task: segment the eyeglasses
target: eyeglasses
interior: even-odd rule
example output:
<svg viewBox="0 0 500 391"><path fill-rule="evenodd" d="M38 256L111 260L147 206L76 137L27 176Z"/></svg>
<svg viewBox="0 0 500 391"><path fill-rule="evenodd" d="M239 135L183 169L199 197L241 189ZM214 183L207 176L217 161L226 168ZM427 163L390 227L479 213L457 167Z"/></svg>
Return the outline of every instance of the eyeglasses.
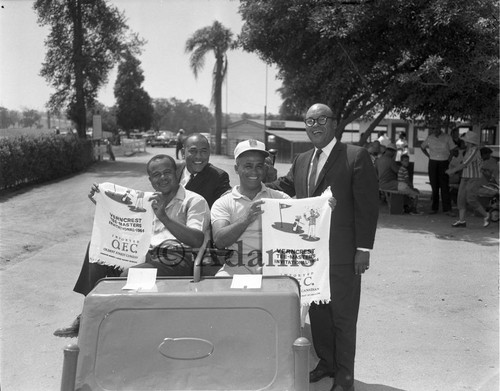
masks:
<svg viewBox="0 0 500 391"><path fill-rule="evenodd" d="M311 127L315 125L316 123L319 125L324 125L326 124L328 119L333 119L333 117L324 116L322 115L315 119L311 117L305 119L304 122L307 126Z"/></svg>

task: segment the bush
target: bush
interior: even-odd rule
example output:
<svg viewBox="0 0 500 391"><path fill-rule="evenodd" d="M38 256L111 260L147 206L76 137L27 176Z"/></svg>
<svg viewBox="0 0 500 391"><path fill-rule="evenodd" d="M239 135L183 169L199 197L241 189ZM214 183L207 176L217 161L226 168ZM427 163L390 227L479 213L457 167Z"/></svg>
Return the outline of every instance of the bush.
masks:
<svg viewBox="0 0 500 391"><path fill-rule="evenodd" d="M93 164L93 148L91 140L77 138L72 135L42 135L40 136L24 136L0 139L0 189L4 189L21 186L21 185L39 183L59 178L82 170Z"/></svg>

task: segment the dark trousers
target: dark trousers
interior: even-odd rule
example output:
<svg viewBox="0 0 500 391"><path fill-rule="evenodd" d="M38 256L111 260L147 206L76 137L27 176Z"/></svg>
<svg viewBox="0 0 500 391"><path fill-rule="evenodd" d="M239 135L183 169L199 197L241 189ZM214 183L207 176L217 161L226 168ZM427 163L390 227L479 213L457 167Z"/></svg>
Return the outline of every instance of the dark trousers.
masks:
<svg viewBox="0 0 500 391"><path fill-rule="evenodd" d="M89 251L90 243L89 243L78 279L74 287L73 291L81 294L87 296L90 292L95 286L100 279L108 277L119 277L123 271L123 269L116 267L94 263L89 263Z"/></svg>
<svg viewBox="0 0 500 391"><path fill-rule="evenodd" d="M183 156L182 152L183 146L183 145L182 141L177 141L176 146L176 159L179 160L179 152L181 152L181 159Z"/></svg>
<svg viewBox="0 0 500 391"><path fill-rule="evenodd" d="M330 270L330 279L331 301L327 304L312 304L309 311L313 343L316 353L320 360L318 366L334 373L335 377L335 383L349 388L354 382L354 364L356 345L356 332L361 290L361 276L354 273L354 267L350 265L343 265L335 266L331 265Z"/></svg>
<svg viewBox="0 0 500 391"><path fill-rule="evenodd" d="M432 191L432 203L431 208L434 212L439 210L439 203L440 195L441 193L442 208L443 212L451 211L451 199L449 187L449 177L445 172L449 166L449 161L445 161L429 160L428 169L429 179Z"/></svg>
<svg viewBox="0 0 500 391"><path fill-rule="evenodd" d="M90 243L89 243L78 279L74 287L73 291L81 294L85 296L93 289L99 280L108 277L120 277L124 270L123 268L116 267L89 262L89 251ZM193 276L193 265L191 253L187 253L186 259L182 259L173 265L169 265L156 261L152 261L148 255L146 258L146 262L132 267L147 268L158 268L157 276Z"/></svg>

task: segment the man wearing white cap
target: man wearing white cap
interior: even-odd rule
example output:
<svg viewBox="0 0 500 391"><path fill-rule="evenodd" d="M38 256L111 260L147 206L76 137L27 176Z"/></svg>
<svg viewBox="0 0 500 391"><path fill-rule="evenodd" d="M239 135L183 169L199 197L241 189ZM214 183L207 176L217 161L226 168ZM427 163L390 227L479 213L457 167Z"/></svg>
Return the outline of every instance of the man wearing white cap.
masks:
<svg viewBox="0 0 500 391"><path fill-rule="evenodd" d="M213 203L211 211L211 219L214 242L217 248L225 248L233 250L231 255L216 276L230 276L236 274L262 274L262 237L261 206L264 202L262 198L286 199L291 197L282 192L267 188L262 182L266 174L265 158L270 155L265 148L264 143L256 140L248 140L239 143L234 150L235 163L235 170L239 177L241 183L233 187L232 191L224 195Z"/></svg>

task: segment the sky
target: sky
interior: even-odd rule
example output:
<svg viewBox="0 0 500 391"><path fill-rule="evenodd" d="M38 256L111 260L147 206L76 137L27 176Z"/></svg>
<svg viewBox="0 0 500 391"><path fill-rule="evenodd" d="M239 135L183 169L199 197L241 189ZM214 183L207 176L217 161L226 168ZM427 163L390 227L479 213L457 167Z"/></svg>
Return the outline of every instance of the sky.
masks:
<svg viewBox="0 0 500 391"><path fill-rule="evenodd" d="M139 59L145 76L143 87L152 98L176 98L184 101L188 99L208 107L210 103L212 80L211 74L216 60L211 52L207 54L204 67L196 80L189 66L189 55L184 52L185 43L196 30L211 25L216 20L233 32L235 39L244 24L238 12L239 2L235 0L107 0L125 14L130 30L136 32L147 42ZM53 90L39 74L45 55L44 41L49 31L49 27L40 27L37 23L37 16L32 7L33 0L0 0L0 105L10 110L37 109L45 111L45 104ZM263 113L266 105L268 113L278 114L282 100L276 90L281 87L281 82L276 79L277 68L265 64L256 54L244 52L240 49L228 52L228 73L222 96L223 113ZM108 75L108 83L99 91L98 100L106 106L115 105L113 89L116 78L116 68Z"/></svg>

